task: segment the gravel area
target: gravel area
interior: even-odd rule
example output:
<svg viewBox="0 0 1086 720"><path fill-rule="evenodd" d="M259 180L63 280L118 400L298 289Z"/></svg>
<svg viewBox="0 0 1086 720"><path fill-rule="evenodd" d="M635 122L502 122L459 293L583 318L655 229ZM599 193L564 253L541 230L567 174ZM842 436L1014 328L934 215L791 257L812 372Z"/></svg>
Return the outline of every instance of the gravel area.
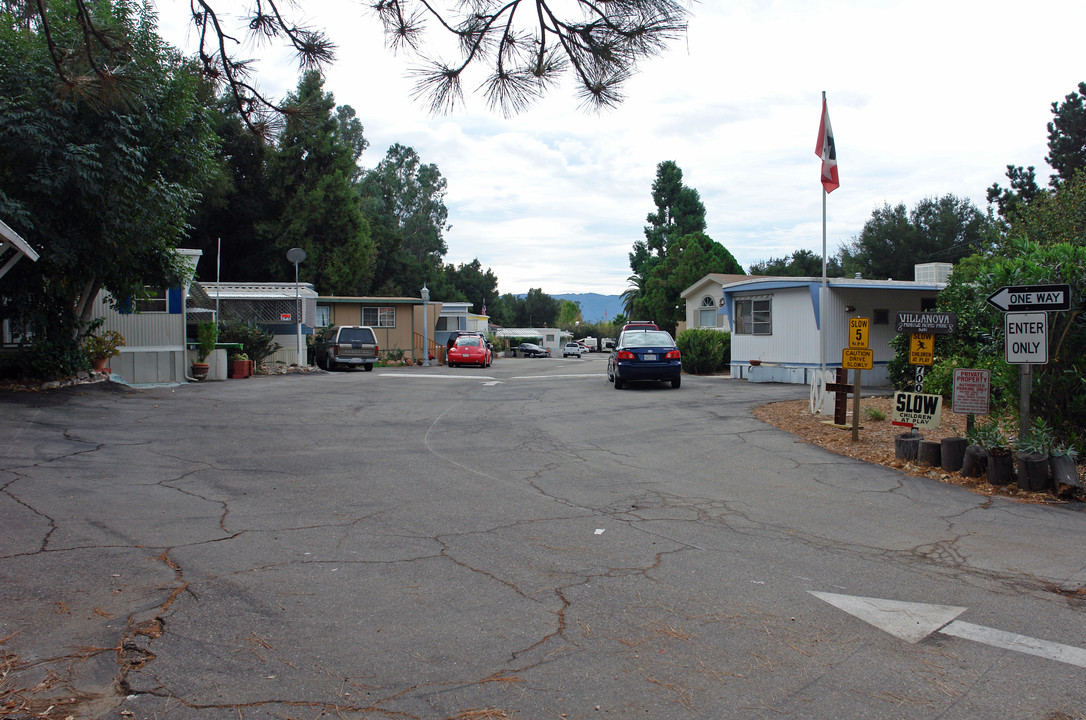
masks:
<svg viewBox="0 0 1086 720"><path fill-rule="evenodd" d="M922 476L959 485L979 494L1004 496L1028 502L1064 505L1082 509L1086 496L1081 488L1072 498L1058 498L1052 494L1022 491L1013 484L1006 486L993 486L983 478L965 478L958 473L895 458L894 438L907 430L891 423L891 397L865 397L861 399L859 440L853 442L851 428L853 399L849 398L848 428L841 428L832 424L833 415L815 415L810 412L808 401L788 401L761 406L753 412L756 418L795 435L807 442L819 445L834 453L898 469L914 476ZM940 440L947 437L965 436L966 416L954 413L943 407L940 429L922 431L925 440ZM1080 483L1084 476L1084 466L1079 464ZM984 418L978 418L978 423L984 422Z"/></svg>

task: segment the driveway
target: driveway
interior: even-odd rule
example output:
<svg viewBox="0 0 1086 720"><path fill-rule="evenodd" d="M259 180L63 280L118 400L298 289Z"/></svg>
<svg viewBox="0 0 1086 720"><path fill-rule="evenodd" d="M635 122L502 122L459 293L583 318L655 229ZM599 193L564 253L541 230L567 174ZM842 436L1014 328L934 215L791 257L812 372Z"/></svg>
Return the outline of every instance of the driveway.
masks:
<svg viewBox="0 0 1086 720"><path fill-rule="evenodd" d="M267 377L137 391L104 385L0 396L0 670L0 710L12 717L81 718L681 718L1024 718L1082 720L1086 706L1086 568L1084 514L1012 503L826 453L750 417L756 404L805 396L807 388L688 376L678 391L662 385L615 390L604 379L605 355L581 359L499 359L488 369L417 368ZM926 607L946 608L930 628Z"/></svg>

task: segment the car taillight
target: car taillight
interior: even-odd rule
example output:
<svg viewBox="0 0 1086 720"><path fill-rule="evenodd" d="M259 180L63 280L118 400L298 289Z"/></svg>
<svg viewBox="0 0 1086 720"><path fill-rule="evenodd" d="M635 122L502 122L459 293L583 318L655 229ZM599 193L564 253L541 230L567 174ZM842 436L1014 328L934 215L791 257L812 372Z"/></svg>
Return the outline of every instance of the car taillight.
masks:
<svg viewBox="0 0 1086 720"><path fill-rule="evenodd" d="M333 345L333 352L334 356L339 354L339 347L338 343Z"/></svg>
<svg viewBox="0 0 1086 720"><path fill-rule="evenodd" d="M377 357L379 356L379 347L375 343L374 348L374 356Z"/></svg>
<svg viewBox="0 0 1086 720"><path fill-rule="evenodd" d="M680 350L676 349L668 352L666 355L666 359L671 360L676 360L681 358Z"/></svg>
<svg viewBox="0 0 1086 720"><path fill-rule="evenodd" d="M624 350L617 352L617 360L631 360L636 359L634 355L631 351Z"/></svg>

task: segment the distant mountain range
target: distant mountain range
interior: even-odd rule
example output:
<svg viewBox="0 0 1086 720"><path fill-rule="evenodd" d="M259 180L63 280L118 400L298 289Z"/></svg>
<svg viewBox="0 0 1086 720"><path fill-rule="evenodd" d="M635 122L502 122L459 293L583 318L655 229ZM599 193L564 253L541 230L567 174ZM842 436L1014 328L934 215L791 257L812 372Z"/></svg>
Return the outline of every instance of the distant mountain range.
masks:
<svg viewBox="0 0 1086 720"><path fill-rule="evenodd" d="M564 300L569 300L580 303L583 320L587 322L594 323L612 319L623 312L623 305L619 295L604 295L596 293L553 294L552 297Z"/></svg>

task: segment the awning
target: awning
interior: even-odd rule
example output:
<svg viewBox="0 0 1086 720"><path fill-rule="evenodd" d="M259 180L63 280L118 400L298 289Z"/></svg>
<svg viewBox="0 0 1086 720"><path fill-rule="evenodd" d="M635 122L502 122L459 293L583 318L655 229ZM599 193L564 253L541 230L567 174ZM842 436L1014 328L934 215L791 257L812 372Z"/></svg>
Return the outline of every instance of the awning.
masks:
<svg viewBox="0 0 1086 720"><path fill-rule="evenodd" d="M38 253L12 229L0 219L0 261L6 260L0 269L0 277L3 277L24 255L35 262L39 257Z"/></svg>

